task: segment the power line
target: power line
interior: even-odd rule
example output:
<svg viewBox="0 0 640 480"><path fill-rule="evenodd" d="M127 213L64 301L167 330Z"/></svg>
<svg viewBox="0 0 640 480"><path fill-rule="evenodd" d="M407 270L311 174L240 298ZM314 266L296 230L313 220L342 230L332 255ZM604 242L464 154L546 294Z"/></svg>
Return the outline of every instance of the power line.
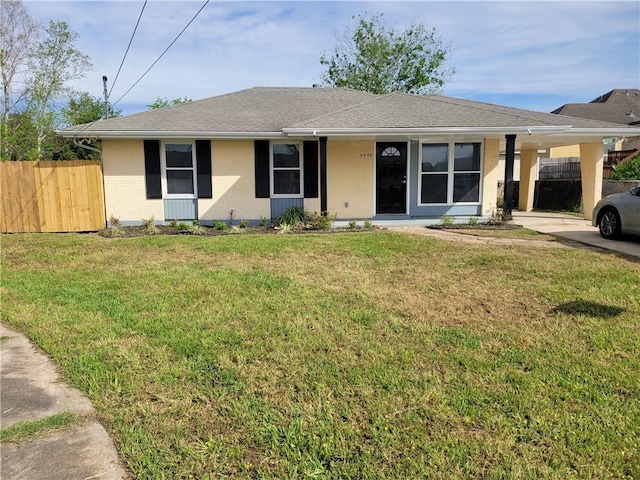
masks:
<svg viewBox="0 0 640 480"><path fill-rule="evenodd" d="M115 102L110 105L113 107L123 99L144 77L158 62L180 37L186 30L206 6L210 0L206 0L205 2L192 18L182 30L176 37L162 53L153 63L119 99ZM93 125L99 121L97 120L92 122L85 125L80 131L76 132L73 138L77 138L81 133L85 131Z"/></svg>
<svg viewBox="0 0 640 480"><path fill-rule="evenodd" d="M117 81L121 70L126 58L133 40L140 22L142 16L146 6L148 0L145 0L140 13L136 24L133 32L129 41L129 43L125 52L122 60L110 90L109 91L109 97Z"/></svg>
<svg viewBox="0 0 640 480"><path fill-rule="evenodd" d="M198 11L177 36L169 45L151 65L138 79L117 101L112 104L113 107L118 103L134 88L159 61L180 37L186 30L205 7L209 2L211 0L206 0L202 7Z"/></svg>

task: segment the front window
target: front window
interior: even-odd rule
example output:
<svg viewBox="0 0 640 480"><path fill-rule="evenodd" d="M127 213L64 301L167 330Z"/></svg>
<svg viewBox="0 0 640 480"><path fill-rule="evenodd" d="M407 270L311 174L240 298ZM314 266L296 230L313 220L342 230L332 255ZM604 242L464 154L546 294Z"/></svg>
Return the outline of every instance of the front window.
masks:
<svg viewBox="0 0 640 480"><path fill-rule="evenodd" d="M422 146L421 203L429 204L432 203L447 203L448 177L449 151L448 144L431 144Z"/></svg>
<svg viewBox="0 0 640 480"><path fill-rule="evenodd" d="M480 188L481 144L477 142L471 143L451 143L423 144L421 153L420 184L420 204L479 203Z"/></svg>
<svg viewBox="0 0 640 480"><path fill-rule="evenodd" d="M272 146L272 187L273 195L294 196L300 196L302 192L301 180L302 182L301 165L300 145L295 143L274 143Z"/></svg>
<svg viewBox="0 0 640 480"><path fill-rule="evenodd" d="M188 143L168 143L164 145L165 165L165 187L167 196L195 196L195 168L194 149L192 144Z"/></svg>
<svg viewBox="0 0 640 480"><path fill-rule="evenodd" d="M480 176L480 143L455 144L454 151L454 173L453 202L479 202Z"/></svg>

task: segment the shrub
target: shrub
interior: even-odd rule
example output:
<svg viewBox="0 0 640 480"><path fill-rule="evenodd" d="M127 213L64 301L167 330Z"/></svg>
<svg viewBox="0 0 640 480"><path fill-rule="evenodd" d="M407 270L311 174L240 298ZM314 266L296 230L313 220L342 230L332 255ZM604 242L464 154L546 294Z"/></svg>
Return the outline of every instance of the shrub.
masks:
<svg viewBox="0 0 640 480"><path fill-rule="evenodd" d="M474 216L471 216L468 221L468 224L471 226L476 226L478 223L478 218Z"/></svg>
<svg viewBox="0 0 640 480"><path fill-rule="evenodd" d="M512 215L505 212L500 208L495 208L491 207L488 212L490 217L486 223L488 225L501 225L508 221L513 219Z"/></svg>
<svg viewBox="0 0 640 480"><path fill-rule="evenodd" d="M363 223L364 228L370 228L372 227L372 223L371 220L367 219L365 219Z"/></svg>
<svg viewBox="0 0 640 480"><path fill-rule="evenodd" d="M240 228L247 228L249 225L249 221L247 220L241 220L240 224Z"/></svg>
<svg viewBox="0 0 640 480"><path fill-rule="evenodd" d="M318 214L316 211L311 214L307 214L307 221L306 228L313 230L327 230L331 228L334 220L336 216L334 215L332 216L328 215L328 212L324 212L323 214Z"/></svg>
<svg viewBox="0 0 640 480"><path fill-rule="evenodd" d="M350 229L356 229L358 228L358 224L356 220L350 220L348 224Z"/></svg>
<svg viewBox="0 0 640 480"><path fill-rule="evenodd" d="M286 223L282 223L277 227L278 229L278 233L280 234L284 234L290 232L292 229L291 225Z"/></svg>
<svg viewBox="0 0 640 480"><path fill-rule="evenodd" d="M260 219L260 226L262 227L266 227L268 223L268 219L266 217L262 216Z"/></svg>
<svg viewBox="0 0 640 480"><path fill-rule="evenodd" d="M115 217L112 213L109 220L111 226L107 234L110 237L120 237L125 235L125 230L121 226L120 222L119 217Z"/></svg>
<svg viewBox="0 0 640 480"><path fill-rule="evenodd" d="M180 222L178 223L177 224L177 229L180 231L188 231L190 230L190 226L186 223L184 222Z"/></svg>
<svg viewBox="0 0 640 480"><path fill-rule="evenodd" d="M451 215L443 215L441 218L441 224L444 226L448 226L453 224L454 222L454 217Z"/></svg>
<svg viewBox="0 0 640 480"><path fill-rule="evenodd" d="M193 220L192 225L189 229L192 234L196 235L200 235L205 233L205 228L200 224L199 220L195 219L197 220Z"/></svg>
<svg viewBox="0 0 640 480"><path fill-rule="evenodd" d="M306 223L307 219L307 215L302 207L291 207L284 212L276 218L275 223L276 226L281 226L282 224L286 224L292 227L296 227L300 224Z"/></svg>
<svg viewBox="0 0 640 480"><path fill-rule="evenodd" d="M213 228L217 230L223 231L227 229L228 227L227 223L223 221L217 221L213 223Z"/></svg>
<svg viewBox="0 0 640 480"><path fill-rule="evenodd" d="M613 173L609 177L609 179L614 180L640 180L640 155L636 157L618 165Z"/></svg>
<svg viewBox="0 0 640 480"><path fill-rule="evenodd" d="M302 207L291 207L275 219L274 224L276 227L280 227L285 224L289 230L293 229L304 228L310 230L326 230L331 228L336 215L330 216L325 212L322 214L306 212Z"/></svg>
<svg viewBox="0 0 640 480"><path fill-rule="evenodd" d="M158 229L154 222L154 216L152 216L148 219L142 219L143 229L145 233L149 235L153 235L157 233Z"/></svg>

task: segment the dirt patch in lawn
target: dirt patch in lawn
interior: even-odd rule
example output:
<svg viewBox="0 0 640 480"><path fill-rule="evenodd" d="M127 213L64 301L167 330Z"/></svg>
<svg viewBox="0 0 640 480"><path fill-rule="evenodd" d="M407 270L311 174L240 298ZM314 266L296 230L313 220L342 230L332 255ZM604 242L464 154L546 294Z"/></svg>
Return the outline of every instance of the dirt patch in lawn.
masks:
<svg viewBox="0 0 640 480"><path fill-rule="evenodd" d="M390 227L389 229L393 231L403 232L428 236L442 240L474 244L493 244L509 246L518 245L523 245L544 247L589 248L589 247L574 241L562 239L552 236L543 234L532 236L531 239L525 238L517 238L496 236L502 232L498 230L478 229L438 229L419 227Z"/></svg>

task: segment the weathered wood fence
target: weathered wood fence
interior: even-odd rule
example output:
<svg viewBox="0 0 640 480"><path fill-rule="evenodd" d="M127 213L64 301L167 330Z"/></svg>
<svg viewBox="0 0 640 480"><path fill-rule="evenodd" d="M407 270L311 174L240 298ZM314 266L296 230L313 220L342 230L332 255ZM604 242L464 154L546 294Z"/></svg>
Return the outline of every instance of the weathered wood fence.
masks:
<svg viewBox="0 0 640 480"><path fill-rule="evenodd" d="M106 223L102 174L99 161L36 161L0 162L0 232L67 232L96 231L104 228Z"/></svg>
<svg viewBox="0 0 640 480"><path fill-rule="evenodd" d="M577 157L561 157L557 158L539 158L539 180L581 180L581 170L580 159Z"/></svg>

